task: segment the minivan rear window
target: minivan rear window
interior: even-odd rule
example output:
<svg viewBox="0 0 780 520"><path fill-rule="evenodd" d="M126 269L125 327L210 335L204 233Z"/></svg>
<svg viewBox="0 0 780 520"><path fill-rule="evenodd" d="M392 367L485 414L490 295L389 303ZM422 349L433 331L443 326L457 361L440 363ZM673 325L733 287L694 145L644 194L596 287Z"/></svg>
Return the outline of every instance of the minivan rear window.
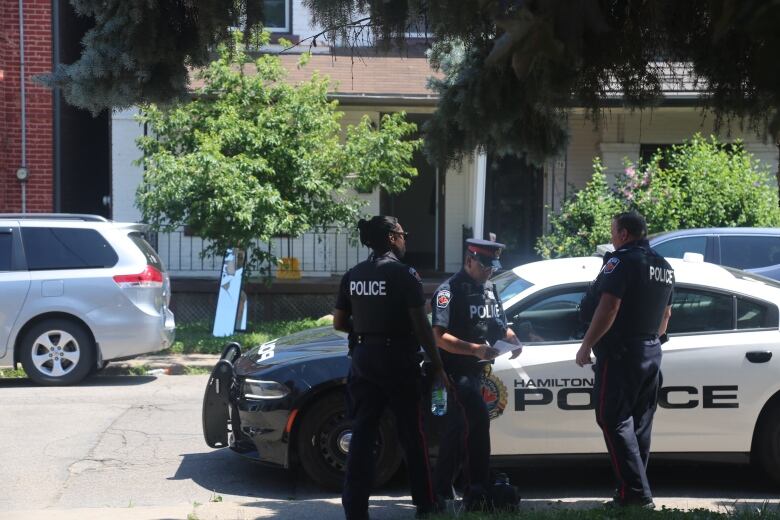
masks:
<svg viewBox="0 0 780 520"><path fill-rule="evenodd" d="M11 260L12 234L7 232L0 232L0 271L11 271Z"/></svg>
<svg viewBox="0 0 780 520"><path fill-rule="evenodd" d="M162 261L153 247L145 240L141 234L137 232L133 232L128 235L137 247L142 251L146 258L147 264L152 266L162 272L164 269Z"/></svg>
<svg viewBox="0 0 780 520"><path fill-rule="evenodd" d="M79 269L92 268L104 268L113 267L118 261L117 254L100 233L93 229L66 228L30 227L21 228L24 249L29 270Z"/></svg>

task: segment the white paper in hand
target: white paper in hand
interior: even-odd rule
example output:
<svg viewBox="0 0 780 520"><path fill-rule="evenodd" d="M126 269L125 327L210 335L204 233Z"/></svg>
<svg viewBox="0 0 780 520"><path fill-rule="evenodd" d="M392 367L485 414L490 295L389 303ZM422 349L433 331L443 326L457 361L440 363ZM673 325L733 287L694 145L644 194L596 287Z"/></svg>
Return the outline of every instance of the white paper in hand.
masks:
<svg viewBox="0 0 780 520"><path fill-rule="evenodd" d="M502 355L506 353L511 352L518 349L522 349L522 346L502 340L497 340L492 347L499 351L499 355Z"/></svg>

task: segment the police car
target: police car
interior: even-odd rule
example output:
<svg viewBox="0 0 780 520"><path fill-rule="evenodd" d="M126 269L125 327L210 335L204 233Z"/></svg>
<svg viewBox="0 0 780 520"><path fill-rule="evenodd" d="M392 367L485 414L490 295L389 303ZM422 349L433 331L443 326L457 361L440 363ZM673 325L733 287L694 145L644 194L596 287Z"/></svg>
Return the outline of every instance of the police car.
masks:
<svg viewBox="0 0 780 520"><path fill-rule="evenodd" d="M780 284L767 278L707 263L670 259L676 284L662 367L663 380L653 432L652 455L688 460L755 463L780 483ZM578 303L603 264L599 257L549 260L522 265L493 279L502 298L508 321L525 345L521 356L510 361L508 353L485 365L482 394L490 409L493 465L513 465L530 456L603 456L605 445L594 418L593 367L579 367L573 362L585 330L578 318ZM344 387L349 366L346 337L326 327L284 337L250 349L242 355L237 344L227 346L208 383L203 404L203 424L206 443L213 448L226 447L266 464L287 468L300 465L313 480L326 488L340 488L351 434L344 407ZM380 427L377 448L377 485L386 482L398 469L402 457L394 435L392 418L387 416ZM436 430L436 420L428 413L428 427Z"/></svg>

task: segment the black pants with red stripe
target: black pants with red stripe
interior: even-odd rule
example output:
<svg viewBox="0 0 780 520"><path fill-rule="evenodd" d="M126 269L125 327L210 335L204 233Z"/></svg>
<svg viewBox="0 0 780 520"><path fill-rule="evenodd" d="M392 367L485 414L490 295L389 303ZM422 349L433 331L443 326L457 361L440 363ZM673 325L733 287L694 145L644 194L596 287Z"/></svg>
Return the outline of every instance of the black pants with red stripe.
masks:
<svg viewBox="0 0 780 520"><path fill-rule="evenodd" d="M661 378L660 367L662 354L659 340L629 342L623 352L618 355L597 354L597 362L594 368L595 374L594 388L596 420L603 433L617 484L617 499L624 503L640 502L651 499L652 495L646 473L649 456L652 426L657 404Z"/></svg>
<svg viewBox="0 0 780 520"><path fill-rule="evenodd" d="M352 353L353 359L347 386L348 411L352 420L352 434L347 460L346 474L342 502L347 520L363 520L368 518L368 503L374 479L376 438L382 414L387 407L393 413L399 441L403 450L411 488L412 500L420 512L432 511L434 499L431 485L427 446L422 422L421 389L420 370L413 357L396 348L383 345L357 345Z"/></svg>
<svg viewBox="0 0 780 520"><path fill-rule="evenodd" d="M490 419L487 407L481 393L481 374L472 375L451 375L453 383L453 392L448 395L448 408L440 440L439 453L434 474L434 489L437 495L443 498L453 498L452 488L453 480L460 468L464 473L466 487L465 492L466 496L473 492L486 492L489 484L489 463L491 449L490 440Z"/></svg>

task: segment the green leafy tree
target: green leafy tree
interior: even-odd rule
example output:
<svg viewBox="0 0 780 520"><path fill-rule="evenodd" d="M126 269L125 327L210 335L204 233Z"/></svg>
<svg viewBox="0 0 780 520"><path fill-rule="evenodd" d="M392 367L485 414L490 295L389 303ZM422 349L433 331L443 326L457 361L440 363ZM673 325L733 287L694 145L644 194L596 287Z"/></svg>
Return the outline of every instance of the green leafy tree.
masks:
<svg viewBox="0 0 780 520"><path fill-rule="evenodd" d="M707 139L698 134L684 144L656 153L647 164L627 164L624 172L618 176L615 190L609 188L598 160L594 161L594 176L585 187L564 203L561 212L551 216L551 232L537 240L536 251L545 258L594 254L596 245L609 242L611 217L622 210L635 209L646 217L649 233L701 227L768 227L780 225L780 205L773 177L769 169L744 150L740 143L724 145L714 137Z"/></svg>
<svg viewBox="0 0 780 520"><path fill-rule="evenodd" d="M611 220L614 215L625 209L624 202L609 188L601 161L597 157L593 163L593 175L584 188L565 201L559 213L551 215L550 220L551 231L537 240L536 251L544 258L553 258L573 256L587 256L594 253L597 245L610 242L610 232Z"/></svg>
<svg viewBox="0 0 780 520"><path fill-rule="evenodd" d="M197 75L204 82L192 100L163 108L153 104L145 105L138 120L148 126L149 134L137 140L143 154L139 162L144 166L143 182L137 191L137 201L145 220L161 231L186 226L195 234L211 241L207 253L221 252L230 246L250 250L249 268L259 268L272 259L268 252L251 246L255 240L266 241L277 235L297 236L313 228L321 228L332 224L353 225L363 203L352 190L369 191L378 186L393 194L404 190L418 172L409 164L421 141L409 139L417 127L401 114L385 115L376 129L366 115L358 125L348 127L343 140L340 121L343 114L337 110L337 102L327 100L329 79L317 76L294 87L284 81L285 71L277 56L264 55L253 61L236 44L219 46L219 58Z"/></svg>
<svg viewBox="0 0 780 520"><path fill-rule="evenodd" d="M780 1L754 0L304 0L324 34L316 35L334 45L393 44L402 42L408 32L426 32L439 57L460 46L457 66L442 69L447 79L434 85L441 98L428 135L430 153L444 163L471 152L475 145L493 153L515 153L535 160L558 152L566 145L567 127L565 115L571 106L582 106L598 117L605 94L620 95L627 107L653 106L659 102L665 85L675 88L694 84L702 93L701 103L713 110L718 120L744 119L755 129L777 136L780 131L780 67L775 63L780 52ZM263 19L260 0L206 0L179 2L156 0L70 0L78 14L94 20L94 27L83 37L84 50L77 62L59 65L50 81L62 88L67 102L97 112L106 107L119 107L186 96L189 69L204 65L216 43L230 43L230 27L247 27L252 31Z"/></svg>

